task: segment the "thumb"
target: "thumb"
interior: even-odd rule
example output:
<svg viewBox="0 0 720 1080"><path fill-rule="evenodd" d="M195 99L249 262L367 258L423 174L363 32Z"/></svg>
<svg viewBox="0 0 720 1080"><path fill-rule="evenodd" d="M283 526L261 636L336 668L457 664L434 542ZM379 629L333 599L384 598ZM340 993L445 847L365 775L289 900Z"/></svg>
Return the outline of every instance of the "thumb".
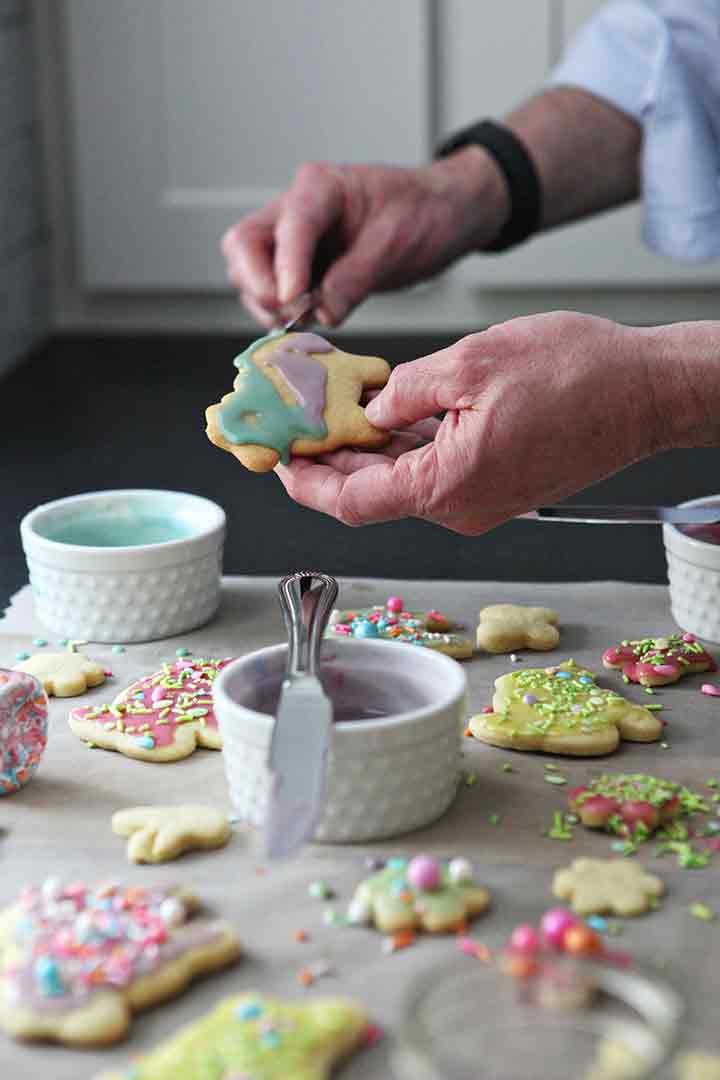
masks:
<svg viewBox="0 0 720 1080"><path fill-rule="evenodd" d="M367 419L374 425L382 429L399 429L432 417L443 411L459 407L459 403L470 388L472 376L467 364L463 365L460 361L459 349L456 345L423 358L398 365L394 369L387 384L365 407Z"/></svg>

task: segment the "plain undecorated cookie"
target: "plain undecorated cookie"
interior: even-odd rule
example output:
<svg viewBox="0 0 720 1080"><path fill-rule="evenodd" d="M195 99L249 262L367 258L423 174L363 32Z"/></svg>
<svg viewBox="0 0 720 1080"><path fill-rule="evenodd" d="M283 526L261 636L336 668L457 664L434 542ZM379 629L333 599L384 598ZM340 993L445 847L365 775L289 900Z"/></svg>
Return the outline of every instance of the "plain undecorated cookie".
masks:
<svg viewBox="0 0 720 1080"><path fill-rule="evenodd" d="M132 1014L180 994L193 979L228 965L238 957L241 948L232 929L224 921L187 917L199 906L195 895L180 888L106 885L90 887L78 882L66 886L51 877L38 888L24 890L16 904L0 913L0 1026L8 1035L25 1040L50 1040L76 1046L104 1045L117 1041L127 1033ZM83 963L77 963L82 949Z"/></svg>
<svg viewBox="0 0 720 1080"><path fill-rule="evenodd" d="M616 749L621 739L639 742L651 742L660 738L663 729L660 720L650 711L596 685L594 674L569 660L547 668L517 670L496 678L492 712L475 715L469 720L469 729L475 737L488 744L511 749L577 756L596 756L609 753Z"/></svg>
<svg viewBox="0 0 720 1080"><path fill-rule="evenodd" d="M369 1028L369 1017L363 1006L352 1000L341 998L319 998L310 1003L286 1002L256 991L247 991L222 1000L214 1010L181 1029L147 1054L134 1058L131 1071L111 1069L96 1076L95 1080L153 1080L197 1080L216 1077L220 1080L268 1080L272 1077L285 1080L323 1080L330 1075L335 1065L363 1043Z"/></svg>
<svg viewBox="0 0 720 1080"><path fill-rule="evenodd" d="M495 654L508 653L522 649L545 651L555 648L559 644L558 615L554 610L542 607L533 607L511 604L498 604L485 607L479 611L479 623L476 634L476 643L479 650Z"/></svg>
<svg viewBox="0 0 720 1080"><path fill-rule="evenodd" d="M363 391L384 386L389 379L390 367L384 359L346 353L334 347L316 334L274 332L251 345L234 360L238 371L232 392L206 410L207 434L211 442L234 455L246 468L256 472L268 472L280 461L287 463L291 455L316 456L347 446L375 449L387 444L390 435L370 424L360 403Z"/></svg>
<svg viewBox="0 0 720 1080"><path fill-rule="evenodd" d="M25 672L35 676L42 684L47 694L51 696L62 697L78 696L86 692L89 688L101 685L106 681L105 669L81 653L68 650L60 653L38 653L14 666L14 670Z"/></svg>
<svg viewBox="0 0 720 1080"><path fill-rule="evenodd" d="M129 861L137 863L158 863L172 860L184 852L196 849L207 850L218 848L226 844L231 834L231 829L228 815L217 809L204 805L185 804L178 806L139 806L118 811L112 816L112 829L116 835L128 837L127 854Z"/></svg>
<svg viewBox="0 0 720 1080"><path fill-rule="evenodd" d="M582 916L610 913L620 916L637 916L650 909L664 892L663 882L657 877L648 873L636 862L625 858L609 859L577 858L570 867L556 871L553 881L553 895L559 899L570 903L574 912Z"/></svg>

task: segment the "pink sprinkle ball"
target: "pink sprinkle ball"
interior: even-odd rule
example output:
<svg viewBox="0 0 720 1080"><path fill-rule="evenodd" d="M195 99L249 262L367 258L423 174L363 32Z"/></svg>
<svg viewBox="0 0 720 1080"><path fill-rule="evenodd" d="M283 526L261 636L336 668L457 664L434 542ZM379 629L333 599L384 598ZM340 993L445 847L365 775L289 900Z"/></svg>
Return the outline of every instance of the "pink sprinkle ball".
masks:
<svg viewBox="0 0 720 1080"><path fill-rule="evenodd" d="M562 948L564 936L568 929L578 925L578 920L565 908L554 908L547 911L542 917L540 924L543 938L546 943L556 948Z"/></svg>
<svg viewBox="0 0 720 1080"><path fill-rule="evenodd" d="M386 609L391 612L401 612L404 607L404 601L399 596L389 596L386 602Z"/></svg>
<svg viewBox="0 0 720 1080"><path fill-rule="evenodd" d="M694 643L696 640L696 636L691 633L683 633L682 638L683 642L690 643Z"/></svg>
<svg viewBox="0 0 720 1080"><path fill-rule="evenodd" d="M434 891L438 889L441 883L441 873L439 864L434 858L428 855L420 854L411 859L407 868L407 880L413 888L423 891Z"/></svg>
<svg viewBox="0 0 720 1080"><path fill-rule="evenodd" d="M720 687L710 683L706 683L701 685L700 689L703 694L710 696L720 696Z"/></svg>
<svg viewBox="0 0 720 1080"><path fill-rule="evenodd" d="M510 938L509 944L512 949L521 952L529 954L533 954L539 951L541 944L540 936L534 928L528 924L523 924L516 927L513 931Z"/></svg>

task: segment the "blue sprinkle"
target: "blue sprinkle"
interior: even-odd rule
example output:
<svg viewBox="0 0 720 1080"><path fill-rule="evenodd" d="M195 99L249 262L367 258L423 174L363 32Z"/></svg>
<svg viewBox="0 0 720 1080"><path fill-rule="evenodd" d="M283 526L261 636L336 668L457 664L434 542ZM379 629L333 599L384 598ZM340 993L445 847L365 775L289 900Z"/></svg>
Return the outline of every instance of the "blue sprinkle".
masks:
<svg viewBox="0 0 720 1080"><path fill-rule="evenodd" d="M578 680L580 683L587 684L591 684L593 683L593 679L589 676L580 676Z"/></svg>
<svg viewBox="0 0 720 1080"><path fill-rule="evenodd" d="M148 734L144 734L135 738L135 740L137 745L143 748L152 749L155 747L155 741L153 737Z"/></svg>
<svg viewBox="0 0 720 1080"><path fill-rule="evenodd" d="M409 890L407 883L403 878L393 880L390 886L390 891L391 895L397 897Z"/></svg>
<svg viewBox="0 0 720 1080"><path fill-rule="evenodd" d="M179 647L176 651L176 656L179 658L183 658L189 656L191 651L185 647Z"/></svg>
<svg viewBox="0 0 720 1080"><path fill-rule="evenodd" d="M392 857L387 860L385 865L387 869L405 871L407 864L407 860L399 857Z"/></svg>
<svg viewBox="0 0 720 1080"><path fill-rule="evenodd" d="M608 926L607 920L598 915L592 915L586 919L587 925L597 932L599 933L603 933L607 932Z"/></svg>
<svg viewBox="0 0 720 1080"><path fill-rule="evenodd" d="M353 637L360 638L373 638L378 636L378 630L375 624L367 620L365 620L353 625L352 633Z"/></svg>
<svg viewBox="0 0 720 1080"><path fill-rule="evenodd" d="M261 1039L262 1043L269 1048L274 1049L280 1045L281 1039L279 1032L273 1029L263 1032Z"/></svg>
<svg viewBox="0 0 720 1080"><path fill-rule="evenodd" d="M572 679L572 672L565 670L560 670L556 672L556 678L568 679Z"/></svg>
<svg viewBox="0 0 720 1080"><path fill-rule="evenodd" d="M32 645L38 647L43 647L48 644L47 640L39 637L32 640Z"/></svg>
<svg viewBox="0 0 720 1080"><path fill-rule="evenodd" d="M235 1011L235 1015L242 1020L251 1020L256 1019L262 1015L264 1011L262 1006L256 1002L248 1002L240 1005Z"/></svg>
<svg viewBox="0 0 720 1080"><path fill-rule="evenodd" d="M65 992L61 979L59 967L53 959L47 956L41 956L35 961L34 968L34 974L39 984L40 992L45 996L62 996Z"/></svg>
<svg viewBox="0 0 720 1080"><path fill-rule="evenodd" d="M613 841L610 845L611 850L618 852L624 852L626 846L624 841L618 840L620 841Z"/></svg>
<svg viewBox="0 0 720 1080"><path fill-rule="evenodd" d="M123 645L114 645L112 648L112 652L116 654L120 654L125 653L126 649Z"/></svg>
<svg viewBox="0 0 720 1080"><path fill-rule="evenodd" d="M58 641L58 645L65 647L69 644L69 639L67 638L63 638Z"/></svg>
<svg viewBox="0 0 720 1080"><path fill-rule="evenodd" d="M15 659L19 661L24 661L30 659L30 653L24 651L20 651L15 654Z"/></svg>

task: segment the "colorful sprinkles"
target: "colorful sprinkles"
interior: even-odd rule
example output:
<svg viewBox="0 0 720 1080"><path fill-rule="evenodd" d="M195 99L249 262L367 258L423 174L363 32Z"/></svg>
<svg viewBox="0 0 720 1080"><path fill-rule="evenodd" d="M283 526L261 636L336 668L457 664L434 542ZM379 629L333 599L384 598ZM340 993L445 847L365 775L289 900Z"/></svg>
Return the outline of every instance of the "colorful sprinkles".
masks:
<svg viewBox="0 0 720 1080"><path fill-rule="evenodd" d="M435 610L424 612L407 610L401 597L389 596L384 605L375 605L369 608L352 610L336 610L331 615L327 636L342 638L374 638L422 646L469 656L472 652L472 642L461 634L454 632L459 628L449 617Z"/></svg>
<svg viewBox="0 0 720 1080"><path fill-rule="evenodd" d="M650 637L632 641L626 640L606 650L603 655L603 665L608 668L619 669L622 673L624 680L640 684L648 689L674 682L692 672L717 671L717 665L713 657L702 646L691 633L674 633L667 636L654 638Z"/></svg>

